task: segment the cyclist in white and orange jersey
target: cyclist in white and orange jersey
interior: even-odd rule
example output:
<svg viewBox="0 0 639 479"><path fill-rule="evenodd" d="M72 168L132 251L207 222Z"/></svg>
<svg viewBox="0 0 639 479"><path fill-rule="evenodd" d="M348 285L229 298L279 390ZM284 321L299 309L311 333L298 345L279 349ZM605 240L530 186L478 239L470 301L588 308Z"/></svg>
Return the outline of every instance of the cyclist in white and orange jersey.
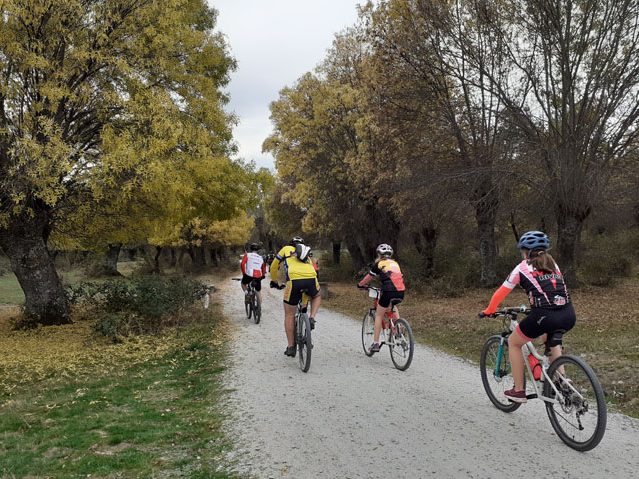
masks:
<svg viewBox="0 0 639 479"><path fill-rule="evenodd" d="M374 330L374 340L369 351L372 353L379 352L381 346L379 342L384 314L391 309L391 300L394 299L401 301L404 297L405 287L401 270L399 264L395 260L391 258L393 254L393 248L387 244L381 244L376 248L377 258L369 273L359 282L358 286L362 287L367 286L369 282L375 278L379 279L381 283L381 293L376 311ZM395 318L399 317L397 308L395 308Z"/></svg>
<svg viewBox="0 0 639 479"><path fill-rule="evenodd" d="M241 283L242 290L246 293L248 284L253 282L257 297L258 303L261 303L261 282L264 278L266 274L266 264L262 256L258 253L260 245L256 243L252 243L249 247L249 252L244 253L241 263L242 278Z"/></svg>
<svg viewBox="0 0 639 479"><path fill-rule="evenodd" d="M499 305L518 284L527 292L532 310L519 324L514 333L509 336L509 356L515 386L503 394L511 401L523 404L527 401L524 384L524 361L521 350L524 344L538 337L542 338L550 352L550 362L562 355L562 336L575 325L576 317L561 271L552 257L547 251L550 247L550 238L542 231L530 231L522 235L517 245L522 253L523 261L516 266L502 285L493 295L489 305L480 315L493 315Z"/></svg>

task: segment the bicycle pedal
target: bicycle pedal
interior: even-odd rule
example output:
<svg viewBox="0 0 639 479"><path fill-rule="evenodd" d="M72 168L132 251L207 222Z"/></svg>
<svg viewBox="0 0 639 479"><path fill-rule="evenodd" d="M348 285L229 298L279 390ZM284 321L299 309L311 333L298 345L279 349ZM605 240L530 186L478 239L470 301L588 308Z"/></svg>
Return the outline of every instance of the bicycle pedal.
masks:
<svg viewBox="0 0 639 479"><path fill-rule="evenodd" d="M526 395L526 398L529 399L534 399L538 398L538 395L535 393L530 394Z"/></svg>

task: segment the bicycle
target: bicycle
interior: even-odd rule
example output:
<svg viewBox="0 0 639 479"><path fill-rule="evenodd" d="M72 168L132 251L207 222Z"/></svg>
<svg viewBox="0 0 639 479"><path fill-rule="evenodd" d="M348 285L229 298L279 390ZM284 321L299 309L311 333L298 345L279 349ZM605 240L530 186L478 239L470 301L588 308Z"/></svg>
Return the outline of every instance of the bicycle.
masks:
<svg viewBox="0 0 639 479"><path fill-rule="evenodd" d="M412 361L414 350L414 338L411 326L408 321L402 318L393 318L396 311L396 305L402 300L390 299L391 309L385 313L382 325L382 330L380 336L380 345L386 344L389 347L391 359L394 365L398 370L403 371L407 370ZM374 354L369 350L374 341L374 331L375 315L381 291L378 287L362 287L359 289L367 289L369 297L373 298L373 307L365 314L362 324L362 344L365 354L370 357Z"/></svg>
<svg viewBox="0 0 639 479"><path fill-rule="evenodd" d="M255 279L246 285L247 289L245 295L245 308L247 320L253 318L254 323L257 324L261 321L261 305L257 297L257 292L255 288ZM241 281L241 278L232 278L236 281Z"/></svg>
<svg viewBox="0 0 639 479"><path fill-rule="evenodd" d="M311 327L310 318L306 311L309 306L306 290L302 290L302 297L297 305L297 309L294 316L294 345L297 349L300 369L306 373L310 369L311 359L311 351L313 347L311 336ZM270 287L281 290L284 289L286 285L272 286Z"/></svg>
<svg viewBox="0 0 639 479"><path fill-rule="evenodd" d="M545 402L546 411L553 428L562 441L570 447L579 451L589 451L599 444L605 433L607 418L607 410L603 390L592 368L581 358L571 355L561 355L551 365L547 356L549 351L547 345L545 355L540 355L531 340L521 348L527 373L524 378L524 386L527 391L526 383L532 384L532 392L526 394L527 399L540 399ZM492 404L503 412L512 413L520 407L521 403L511 402L503 395L504 391L513 387L513 383L508 354L508 338L518 324L518 316L528 314L531 310L523 306L516 308L505 308L488 317L502 317L504 329L502 333L488 338L483 347L480 359L480 367L483 386ZM542 368L538 370L536 360Z"/></svg>

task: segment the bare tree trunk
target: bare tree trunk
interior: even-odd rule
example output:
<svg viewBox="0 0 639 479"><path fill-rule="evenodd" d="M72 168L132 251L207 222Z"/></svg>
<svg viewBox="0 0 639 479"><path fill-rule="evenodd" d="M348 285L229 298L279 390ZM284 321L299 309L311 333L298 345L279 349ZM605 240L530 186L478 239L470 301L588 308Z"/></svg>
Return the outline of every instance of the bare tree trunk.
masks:
<svg viewBox="0 0 639 479"><path fill-rule="evenodd" d="M156 246L156 252L153 259L153 274L161 274L160 263L160 259L162 251L162 247L160 246Z"/></svg>
<svg viewBox="0 0 639 479"><path fill-rule="evenodd" d="M71 322L70 317L69 305L60 279L56 272L54 262L49 254L45 239L48 229L48 214L42 210L35 209L33 217L12 218L7 229L0 229L0 246L10 260L12 270L16 276L25 295L25 313L26 317L38 324L49 325L67 324Z"/></svg>
<svg viewBox="0 0 639 479"><path fill-rule="evenodd" d="M333 264L339 265L340 264L341 254L341 242L339 241L333 241L332 244L332 250Z"/></svg>
<svg viewBox="0 0 639 479"><path fill-rule="evenodd" d="M557 260L567 285L573 288L580 287L576 273L576 249L581 233L585 219L574 215L558 214L557 221L558 231L557 246L558 256Z"/></svg>
<svg viewBox="0 0 639 479"><path fill-rule="evenodd" d="M175 268L177 264L177 258L175 248L170 248L170 253L171 257L170 262L170 266L171 268Z"/></svg>
<svg viewBox="0 0 639 479"><path fill-rule="evenodd" d="M414 244L419 254L421 255L424 268L423 274L428 278L432 278L434 273L434 267L435 263L434 256L436 246L439 234L436 228L428 227L424 227L421 231L412 233Z"/></svg>
<svg viewBox="0 0 639 479"><path fill-rule="evenodd" d="M495 233L495 225L499 201L496 187L489 180L485 180L478 188L476 192L477 201L476 204L476 219L478 230L478 245L481 264L480 279L480 285L487 287L496 285L498 281L496 271L496 263L497 251Z"/></svg>
<svg viewBox="0 0 639 479"><path fill-rule="evenodd" d="M210 248L211 265L216 267L219 266L220 260L217 249L218 248Z"/></svg>
<svg viewBox="0 0 639 479"><path fill-rule="evenodd" d="M347 237L345 241L348 250L352 260L353 268L357 271L361 270L366 266L366 262L363 255L362 251L356 240L351 237Z"/></svg>
<svg viewBox="0 0 639 479"><path fill-rule="evenodd" d="M109 276L121 276L117 268L117 266L119 255L122 245L122 243L116 243L114 244L109 244L107 247L107 252L105 257L105 261L103 267L103 274Z"/></svg>
<svg viewBox="0 0 639 479"><path fill-rule="evenodd" d="M184 256L187 252L184 248L180 248L178 255L177 264L179 264L181 267L183 263L183 258Z"/></svg>

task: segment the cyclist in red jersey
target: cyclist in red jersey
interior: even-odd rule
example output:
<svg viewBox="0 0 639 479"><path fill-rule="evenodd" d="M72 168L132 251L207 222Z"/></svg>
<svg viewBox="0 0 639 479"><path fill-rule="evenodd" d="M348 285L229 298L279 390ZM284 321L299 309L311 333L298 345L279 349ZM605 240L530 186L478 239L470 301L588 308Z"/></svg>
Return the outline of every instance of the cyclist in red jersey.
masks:
<svg viewBox="0 0 639 479"><path fill-rule="evenodd" d="M525 290L529 297L531 312L522 320L508 340L510 361L514 380L514 388L504 392L507 398L514 402L523 403L527 401L524 385L524 361L521 350L524 344L540 336L550 350L550 362L562 355L562 336L575 325L576 317L561 271L552 257L547 251L550 247L550 239L545 233L538 231L530 231L521 236L517 246L521 250L523 261L517 265L503 284L494 294L488 306L480 315L490 315L495 313L499 305L518 284Z"/></svg>
<svg viewBox="0 0 639 479"><path fill-rule="evenodd" d="M393 254L393 250L391 246L387 244L381 244L376 248L377 256L375 263L368 274L359 282L358 286L362 287L367 286L369 282L375 278L379 278L381 285L381 293L376 311L374 330L374 341L370 349L371 353L379 352L381 346L379 341L384 314L391 309L390 299L403 300L405 289L402 273L398 263L391 258ZM396 308L394 317L398 318L399 316L397 308Z"/></svg>

